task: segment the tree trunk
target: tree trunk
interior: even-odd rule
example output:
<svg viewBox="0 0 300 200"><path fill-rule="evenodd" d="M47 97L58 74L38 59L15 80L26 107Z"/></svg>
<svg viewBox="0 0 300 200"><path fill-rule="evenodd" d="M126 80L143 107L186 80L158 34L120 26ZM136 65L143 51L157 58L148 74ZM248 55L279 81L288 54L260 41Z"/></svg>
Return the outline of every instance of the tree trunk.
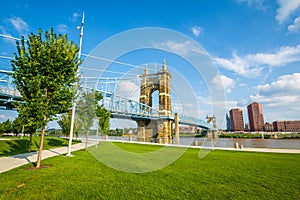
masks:
<svg viewBox="0 0 300 200"><path fill-rule="evenodd" d="M40 168L42 156L43 146L44 139L45 129L47 128L43 127L41 134L40 143L38 154L36 166L36 168Z"/></svg>
<svg viewBox="0 0 300 200"><path fill-rule="evenodd" d="M43 146L45 131L46 128L44 126L41 133L40 144L38 154L36 166L36 168L40 168L42 156Z"/></svg>

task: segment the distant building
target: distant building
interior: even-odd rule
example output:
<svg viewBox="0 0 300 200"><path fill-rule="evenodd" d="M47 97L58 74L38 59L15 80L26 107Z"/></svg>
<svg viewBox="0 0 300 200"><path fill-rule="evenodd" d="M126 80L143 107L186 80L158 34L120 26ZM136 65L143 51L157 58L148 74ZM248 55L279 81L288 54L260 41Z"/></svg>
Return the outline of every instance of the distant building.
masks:
<svg viewBox="0 0 300 200"><path fill-rule="evenodd" d="M264 125L264 120L262 108L262 105L256 102L254 102L247 106L248 116L250 128L251 131L263 131Z"/></svg>
<svg viewBox="0 0 300 200"><path fill-rule="evenodd" d="M245 131L250 131L250 127L249 123L246 123L245 126Z"/></svg>
<svg viewBox="0 0 300 200"><path fill-rule="evenodd" d="M274 121L273 124L274 131L283 132L300 132L300 120L287 120L285 121Z"/></svg>
<svg viewBox="0 0 300 200"><path fill-rule="evenodd" d="M267 123L269 122L265 123L264 127L264 131L269 132L270 132L274 131L273 124L271 123Z"/></svg>
<svg viewBox="0 0 300 200"><path fill-rule="evenodd" d="M179 126L179 133L186 133L195 134L197 132L197 128L194 126Z"/></svg>
<svg viewBox="0 0 300 200"><path fill-rule="evenodd" d="M230 110L230 121L231 131L244 131L244 124L242 110L238 108L234 108Z"/></svg>
<svg viewBox="0 0 300 200"><path fill-rule="evenodd" d="M274 121L273 124L274 131L280 132L284 132L285 130L285 128L284 121Z"/></svg>
<svg viewBox="0 0 300 200"><path fill-rule="evenodd" d="M230 119L230 115L229 117L228 113L226 113L226 125L227 131L230 131L231 130Z"/></svg>

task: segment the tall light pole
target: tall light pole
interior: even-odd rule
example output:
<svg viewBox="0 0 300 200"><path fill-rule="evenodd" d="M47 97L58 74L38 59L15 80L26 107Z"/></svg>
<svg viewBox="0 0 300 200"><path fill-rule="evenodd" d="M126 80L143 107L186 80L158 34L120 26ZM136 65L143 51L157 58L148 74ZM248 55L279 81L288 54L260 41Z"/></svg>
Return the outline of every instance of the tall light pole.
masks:
<svg viewBox="0 0 300 200"><path fill-rule="evenodd" d="M68 147L68 151L66 156L72 156L71 151L72 142L73 136L74 125L75 117L76 103L75 98L73 98L72 109L71 123L70 127L70 131ZM80 40L78 56L79 61L78 65L80 62L82 46L83 31L84 27L84 13L83 11L82 17L82 21L81 25L76 28L80 29ZM79 81L80 80L78 80L75 87L75 92L77 92ZM79 65L77 71L76 76L79 77Z"/></svg>

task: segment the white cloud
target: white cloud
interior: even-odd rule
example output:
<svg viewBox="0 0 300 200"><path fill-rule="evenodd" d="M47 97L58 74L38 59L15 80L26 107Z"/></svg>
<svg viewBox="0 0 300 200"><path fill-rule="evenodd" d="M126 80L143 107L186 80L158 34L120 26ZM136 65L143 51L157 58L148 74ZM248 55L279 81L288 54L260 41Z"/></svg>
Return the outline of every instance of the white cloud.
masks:
<svg viewBox="0 0 300 200"><path fill-rule="evenodd" d="M69 19L71 22L75 22L78 18L79 16L80 18L81 14L82 13L77 12L73 13L71 17L69 17Z"/></svg>
<svg viewBox="0 0 300 200"><path fill-rule="evenodd" d="M18 112L14 111L0 110L0 123L5 121L8 120L12 121L17 117L17 113Z"/></svg>
<svg viewBox="0 0 300 200"><path fill-rule="evenodd" d="M277 10L276 20L281 24L282 23L288 19L292 13L300 7L300 0L277 0L278 5L279 3L279 8Z"/></svg>
<svg viewBox="0 0 300 200"><path fill-rule="evenodd" d="M235 85L235 81L232 79L224 75L218 75L213 78L212 83L214 83L217 87L221 89L223 88L226 93L230 93L234 87Z"/></svg>
<svg viewBox="0 0 300 200"><path fill-rule="evenodd" d="M136 83L132 82L128 80L121 80L117 85L115 93L123 97L134 100L135 101L139 101L139 88Z"/></svg>
<svg viewBox="0 0 300 200"><path fill-rule="evenodd" d="M24 31L28 31L29 29L28 25L27 24L22 18L18 17L11 17L13 18L9 18L8 20L13 26L20 34L23 34Z"/></svg>
<svg viewBox="0 0 300 200"><path fill-rule="evenodd" d="M276 81L271 83L271 84L260 85L255 88L262 94L276 94L280 93L282 95L289 95L297 93L298 93L300 97L300 73L295 73L291 75L285 75L278 77Z"/></svg>
<svg viewBox="0 0 300 200"><path fill-rule="evenodd" d="M295 33L299 31L300 29L300 17L298 17L294 20L293 24L288 26L288 31L291 33Z"/></svg>
<svg viewBox="0 0 300 200"><path fill-rule="evenodd" d="M196 25L195 26L191 28L192 33L197 37L201 34L202 34L203 30L202 28Z"/></svg>
<svg viewBox="0 0 300 200"><path fill-rule="evenodd" d="M237 3L247 3L249 7L255 7L256 9L263 10L266 8L263 4L264 0L237 0Z"/></svg>
<svg viewBox="0 0 300 200"><path fill-rule="evenodd" d="M60 33L64 34L68 32L67 29L68 31L68 26L64 24L61 24L57 25L57 31Z"/></svg>
<svg viewBox="0 0 300 200"><path fill-rule="evenodd" d="M240 75L245 76L258 76L264 66L272 67L276 67L283 66L289 63L296 62L300 61L300 45L295 46L288 46L282 47L278 49L272 53L262 53L250 54L243 56L239 56L234 52L231 59L219 58L214 58L214 60L219 66L232 71Z"/></svg>
<svg viewBox="0 0 300 200"><path fill-rule="evenodd" d="M299 119L300 115L299 116L300 108L300 73L295 73L291 75L284 75L279 77L273 82L269 84L259 85L256 87L257 93L250 96L250 100L255 101L262 103L265 111L264 113L267 115L267 119L271 121L282 119Z"/></svg>
<svg viewBox="0 0 300 200"><path fill-rule="evenodd" d="M242 76L246 76L244 77L251 76L258 76L260 73L262 69L260 66L252 66L247 58L248 57L241 57L239 56L234 52L231 59L219 58L213 58L213 59L217 65L218 65L221 67L234 72Z"/></svg>
<svg viewBox="0 0 300 200"><path fill-rule="evenodd" d="M153 44L154 47L157 48L169 51L171 51L183 56L187 55L190 53L206 54L206 52L195 43L191 41L178 42L169 40L158 44Z"/></svg>

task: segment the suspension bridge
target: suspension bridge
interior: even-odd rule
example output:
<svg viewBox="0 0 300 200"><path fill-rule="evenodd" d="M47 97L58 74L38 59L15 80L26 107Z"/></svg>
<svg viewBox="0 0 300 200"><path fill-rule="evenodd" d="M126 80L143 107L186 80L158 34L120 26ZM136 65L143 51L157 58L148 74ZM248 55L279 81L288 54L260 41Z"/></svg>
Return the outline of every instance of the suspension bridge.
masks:
<svg viewBox="0 0 300 200"><path fill-rule="evenodd" d="M132 77L125 79L124 72L120 72L105 70L101 76L95 77L81 76L80 87L84 90L92 90L100 92L103 95L102 104L111 114L111 118L132 120L136 122L138 127L138 140L147 142L170 143L172 142L174 123L175 125L175 135L179 136L178 126L179 124L195 126L203 129L210 130L215 128L215 118L208 117L207 121L194 117L189 116L182 113L175 113L172 111L171 96L171 75L167 69L166 61L163 62L162 69L149 74L148 67L137 66L121 62L115 60L111 60L86 54L81 54L92 59L99 59L103 61L138 68L141 72L141 68L145 69L143 73L137 74L133 74L137 81L136 85L138 92L127 95L122 95L122 90L117 87L121 82L128 81L133 81ZM13 71L0 70L0 109L15 110L15 102L21 102L21 96L13 83ZM158 108L152 105L152 94L158 90L158 96L159 102ZM97 68L81 66L79 72L86 71L97 71ZM106 73L117 73L124 77L103 76ZM0 58L11 59L13 58L0 56Z"/></svg>
<svg viewBox="0 0 300 200"><path fill-rule="evenodd" d="M81 77L81 85L82 89L94 90L102 93L103 97L101 101L105 108L111 112L111 117L121 119L131 119L135 121L139 119L145 119L149 120L160 119L169 119L174 120L175 113L171 113L171 115L167 115L163 116L159 114L159 110L148 105L126 97L121 96L115 93L118 85L122 81L126 81L126 79L118 78L110 78L85 77ZM21 96L19 92L13 83L12 71L0 70L0 109L9 110L15 110L15 106L14 102L21 101ZM212 127L211 124L206 122L206 121L185 115L179 113L179 123L182 124L196 126L206 129L210 129ZM92 88L87 86L87 81L93 79L97 79L98 84L98 88Z"/></svg>

